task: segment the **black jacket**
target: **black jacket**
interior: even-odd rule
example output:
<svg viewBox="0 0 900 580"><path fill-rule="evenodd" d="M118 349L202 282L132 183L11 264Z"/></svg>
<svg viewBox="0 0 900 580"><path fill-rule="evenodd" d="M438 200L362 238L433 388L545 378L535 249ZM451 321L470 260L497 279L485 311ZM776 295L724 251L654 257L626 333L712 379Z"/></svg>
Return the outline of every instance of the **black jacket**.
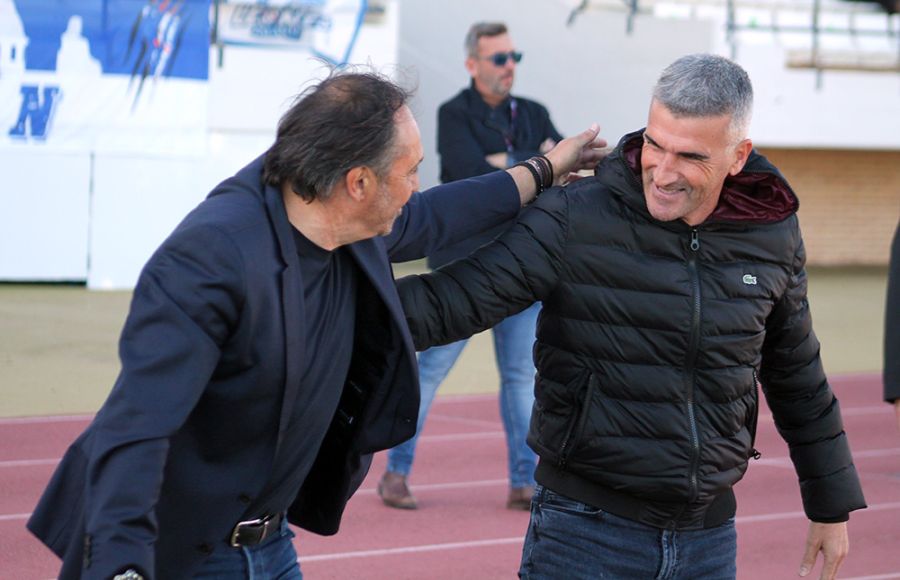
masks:
<svg viewBox="0 0 900 580"><path fill-rule="evenodd" d="M900 398L900 223L898 225L893 238L890 257L886 304L884 343L884 367L883 371L884 393L885 400L890 402Z"/></svg>
<svg viewBox="0 0 900 580"><path fill-rule="evenodd" d="M594 177L542 195L508 232L466 260L455 262L430 275L401 280L400 293L417 348L453 341L489 326L538 300L543 301L534 353L538 374L529 443L540 457L536 480L556 491L608 511L658 527L693 529L717 525L735 513L732 486L743 476L752 455L757 414L757 378L761 382L780 433L788 443L799 476L805 512L814 521L840 521L865 504L835 399L824 375L806 299L805 254L796 217L797 198L777 170L754 152L742 173L726 182L717 210L702 224L692 228L680 220L665 223L654 220L647 211L640 179L641 133L626 136Z"/></svg>
<svg viewBox="0 0 900 580"><path fill-rule="evenodd" d="M539 103L520 97L512 97L493 109L483 99L474 87L470 86L442 105L438 113L437 135L441 169L440 178L445 183L493 172L498 169L486 162L485 156L496 153L509 152L510 165L538 154L540 145L548 138L558 142L562 137L551 122L547 109ZM428 258L428 266L435 268L461 257L466 256L504 231L511 224L503 224L430 254ZM515 101L515 121L512 125L512 134L508 136L513 149L508 151L505 135L512 100Z"/></svg>

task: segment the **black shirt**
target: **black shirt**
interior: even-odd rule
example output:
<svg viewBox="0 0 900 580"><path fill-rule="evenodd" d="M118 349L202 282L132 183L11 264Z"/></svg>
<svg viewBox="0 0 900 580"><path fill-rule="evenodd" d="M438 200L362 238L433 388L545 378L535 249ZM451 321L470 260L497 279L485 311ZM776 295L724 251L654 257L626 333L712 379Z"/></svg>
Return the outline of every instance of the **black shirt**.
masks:
<svg viewBox="0 0 900 580"><path fill-rule="evenodd" d="M268 487L271 491L265 501L269 513L285 511L292 502L311 468L317 454L308 451L319 448L328 429L338 404L347 375L352 353L356 311L356 293L360 271L348 248L342 247L330 252L315 245L298 231L294 230L303 284L305 311L305 352L288 352L287 356L301 356L305 367L301 380L301 388L306 395L297 398L305 404L295 408L279 452L280 460L274 467L271 481Z"/></svg>

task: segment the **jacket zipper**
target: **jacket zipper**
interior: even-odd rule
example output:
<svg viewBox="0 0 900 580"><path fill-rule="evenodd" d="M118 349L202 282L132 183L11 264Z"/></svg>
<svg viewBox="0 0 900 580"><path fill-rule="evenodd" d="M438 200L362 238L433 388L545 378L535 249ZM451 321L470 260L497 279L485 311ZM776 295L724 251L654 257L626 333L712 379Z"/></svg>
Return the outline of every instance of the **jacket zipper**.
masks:
<svg viewBox="0 0 900 580"><path fill-rule="evenodd" d="M568 458L572 451L571 446L580 436L584 427L593 393L596 381L595 375L591 372L585 394L582 400L577 420L571 423L563 443L560 450L558 466L561 470L565 470L568 460Z"/></svg>
<svg viewBox="0 0 900 580"><path fill-rule="evenodd" d="M761 457L761 453L755 448L756 433L758 428L759 398L758 393L758 375L755 366L753 369L753 397L754 406L751 415L751 419L749 427L751 436L751 448L748 457L758 461Z"/></svg>
<svg viewBox="0 0 900 580"><path fill-rule="evenodd" d="M690 495L690 502L695 501L698 495L698 475L700 450L698 430L696 418L694 394L694 378L696 357L699 347L701 304L701 293L699 274L697 263L697 253L700 247L699 231L695 228L691 230L690 247L691 251L688 256L688 269L692 286L693 308L691 322L690 341L686 359L684 376L687 408L690 429L691 447L691 461L689 473Z"/></svg>

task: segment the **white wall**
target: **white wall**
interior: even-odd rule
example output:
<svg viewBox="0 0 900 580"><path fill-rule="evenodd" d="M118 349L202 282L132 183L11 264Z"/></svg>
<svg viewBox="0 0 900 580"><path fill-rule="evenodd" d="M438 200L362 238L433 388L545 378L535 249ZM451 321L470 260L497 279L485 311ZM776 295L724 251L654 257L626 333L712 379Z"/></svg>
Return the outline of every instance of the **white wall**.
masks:
<svg viewBox="0 0 900 580"><path fill-rule="evenodd" d="M2 279L13 281L42 279L52 281L82 280L86 278L88 266L90 155L82 152L51 151L39 156L7 150L0 157L0 264L2 268ZM16 181L28 183L27 189L13 188L11 184Z"/></svg>
<svg viewBox="0 0 900 580"><path fill-rule="evenodd" d="M789 69L770 64L785 62L785 48L775 45L753 47L739 53L738 60L748 72L755 84L755 114L751 132L758 145L799 148L840 148L893 150L900 149L900 74L894 73L851 72L829 71L822 73L822 89L816 89L816 71Z"/></svg>

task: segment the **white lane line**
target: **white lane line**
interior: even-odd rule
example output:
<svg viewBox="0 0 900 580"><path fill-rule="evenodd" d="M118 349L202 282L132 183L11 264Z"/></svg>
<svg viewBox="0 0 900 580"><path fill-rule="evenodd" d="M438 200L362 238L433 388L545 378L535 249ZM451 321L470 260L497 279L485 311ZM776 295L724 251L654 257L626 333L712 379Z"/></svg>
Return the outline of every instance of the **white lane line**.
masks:
<svg viewBox="0 0 900 580"><path fill-rule="evenodd" d="M434 405L465 403L473 402L496 401L498 398L498 393L485 393L483 394L457 395L450 395L440 396L435 399Z"/></svg>
<svg viewBox="0 0 900 580"><path fill-rule="evenodd" d="M93 419L94 415L67 415L22 417L0 418L0 426L5 425L34 424L56 423L75 422L88 421Z"/></svg>
<svg viewBox="0 0 900 580"><path fill-rule="evenodd" d="M54 415L38 416L16 417L0 417L0 426L7 425L34 424L59 423L90 421L94 418L95 414L81 414L77 415ZM458 404L473 403L497 400L497 393L491 394L459 395L450 395L438 397L433 404L433 409L450 404Z"/></svg>
<svg viewBox="0 0 900 580"><path fill-rule="evenodd" d="M884 403L885 404L878 405L855 407L841 408L841 416L862 416L875 414L894 413L891 405Z"/></svg>
<svg viewBox="0 0 900 580"><path fill-rule="evenodd" d="M889 404L878 405L855 407L841 407L841 417L847 417L866 416L888 414L893 414L893 410ZM773 417L771 413L763 413L759 414L759 421L773 422Z"/></svg>
<svg viewBox="0 0 900 580"><path fill-rule="evenodd" d="M798 518L806 518L804 511L793 511L791 512L786 512L745 516L740 516L735 518L736 523L740 524L745 523L752 523L768 521L774 521ZM864 515L868 512L875 511L883 511L900 509L900 502L888 502L890 503L876 504L869 505L866 509L854 513L854 515Z"/></svg>
<svg viewBox="0 0 900 580"><path fill-rule="evenodd" d="M483 432L422 436L419 440L433 443L491 439L505 437L504 431L487 431ZM0 460L0 469L35 466L54 465L59 462L60 458L43 458L41 459ZM853 451L853 459L881 458L900 455L900 448L886 448L884 449L863 450ZM758 460L752 461L750 465L770 466L774 467L793 468L789 457L782 457L768 458L764 457Z"/></svg>
<svg viewBox="0 0 900 580"><path fill-rule="evenodd" d="M463 542L456 542L386 549L343 552L299 557L298 560L301 564L318 561L339 560L354 558L398 555L416 553L472 548L516 544L522 545L525 536Z"/></svg>
<svg viewBox="0 0 900 580"><path fill-rule="evenodd" d="M361 552L349 552L350 556L342 556L338 554L329 554L306 557L305 560L316 559L337 559L341 557L360 557L356 554L371 555L387 555L391 553L416 552L484 545L489 545L493 542L504 543L511 543L512 538L505 539L435 545ZM740 516L736 518L736 524L743 524L801 518L806 518L804 511L793 511L768 514L762 514L747 516ZM506 480L486 480L482 482L447 484L437 484L429 487L436 489L453 487L506 484ZM889 503L869 505L866 509L855 513L860 516L873 511L884 511L900 509L900 502L891 502ZM15 521L28 519L32 513L21 513L17 514L0 514L0 521ZM361 490L357 495L368 492L373 494L374 490ZM420 489L427 486L420 486L412 489ZM514 538L518 541L522 541L522 538ZM449 546L445 548L441 546Z"/></svg>
<svg viewBox="0 0 900 580"><path fill-rule="evenodd" d="M305 556L298 557L298 562L305 563L320 561L339 560L356 558L390 556L397 555L483 547L514 544L521 544L524 540L523 536L464 542L456 542L432 544L384 549L353 551ZM799 518L806 518L805 512L800 511L737 517L735 522L741 524ZM895 503L877 504L869 506L868 510L878 511L883 510L900 509L900 501ZM885 575L860 577L847 580L876 580L900 577L900 573Z"/></svg>
<svg viewBox="0 0 900 580"><path fill-rule="evenodd" d="M436 419L448 422L451 422L492 427L496 426L501 422L498 420L472 419L472 418L449 415L446 415L439 413L429 413L429 419Z"/></svg>
<svg viewBox="0 0 900 580"><path fill-rule="evenodd" d="M51 423L83 422L93 420L94 414L87 415L60 415L0 418L0 426L9 425L44 424ZM888 404L857 407L841 407L841 416L863 416L883 414L893 412ZM448 396L437 400L433 405L454 404L494 400L497 395ZM477 420L438 414L431 415L447 420L485 424L496 424L496 421ZM771 421L773 416L769 413L759 414L759 421Z"/></svg>
<svg viewBox="0 0 900 580"><path fill-rule="evenodd" d="M419 442L439 443L503 438L506 434L502 431L484 431L480 432L453 434L435 435L427 435L420 437ZM60 458L43 458L41 459L0 460L0 469L5 468L26 467L30 466L53 465L59 462Z"/></svg>
<svg viewBox="0 0 900 580"><path fill-rule="evenodd" d="M421 442L440 442L457 441L474 440L490 438L498 438L505 437L504 431L481 431L483 432L462 433L458 433L438 435L424 435L418 439Z"/></svg>
<svg viewBox="0 0 900 580"><path fill-rule="evenodd" d="M410 489L415 492L445 490L476 487L487 487L504 485L508 485L508 479L493 479L489 480L484 480L428 484L410 485ZM371 495L376 493L376 488L362 488L354 495Z"/></svg>
<svg viewBox="0 0 900 580"><path fill-rule="evenodd" d="M864 459L889 457L900 455L900 447L896 448L892 448L865 450L852 451L852 456L854 461ZM793 465L789 457L782 457L768 458L764 457L758 460L751 460L750 466L756 465L787 468L793 469Z"/></svg>
<svg viewBox="0 0 900 580"><path fill-rule="evenodd" d="M412 490L417 492L446 490L463 488L464 489L480 487L505 486L509 484L507 479L495 479L491 480L485 480L458 482L416 485L410 486ZM15 520L24 520L31 516L30 512L22 514L0 514L0 521ZM377 489L373 488L363 488L357 491L355 495L375 495Z"/></svg>
<svg viewBox="0 0 900 580"><path fill-rule="evenodd" d="M868 450L852 451L853 458L864 458L883 457L896 455L900 455L900 448L888 448L884 449L878 449Z"/></svg>
<svg viewBox="0 0 900 580"><path fill-rule="evenodd" d="M56 464L61 460L58 458L50 458L46 459L36 459L14 460L0 461L0 468L21 467L52 465Z"/></svg>
<svg viewBox="0 0 900 580"><path fill-rule="evenodd" d="M67 415L63 416L43 416L0 418L0 426L60 423L87 422L93 419L95 415ZM843 417L877 415L893 413L889 405L878 405L876 406L852 407L842 408L841 413ZM444 421L485 426L496 426L499 421L466 418L438 413L431 413L430 416ZM478 398L473 397L464 397L466 401L440 401L444 403L454 403L475 402L481 400L489 400L485 397ZM769 413L759 414L759 421L771 422L773 416Z"/></svg>

